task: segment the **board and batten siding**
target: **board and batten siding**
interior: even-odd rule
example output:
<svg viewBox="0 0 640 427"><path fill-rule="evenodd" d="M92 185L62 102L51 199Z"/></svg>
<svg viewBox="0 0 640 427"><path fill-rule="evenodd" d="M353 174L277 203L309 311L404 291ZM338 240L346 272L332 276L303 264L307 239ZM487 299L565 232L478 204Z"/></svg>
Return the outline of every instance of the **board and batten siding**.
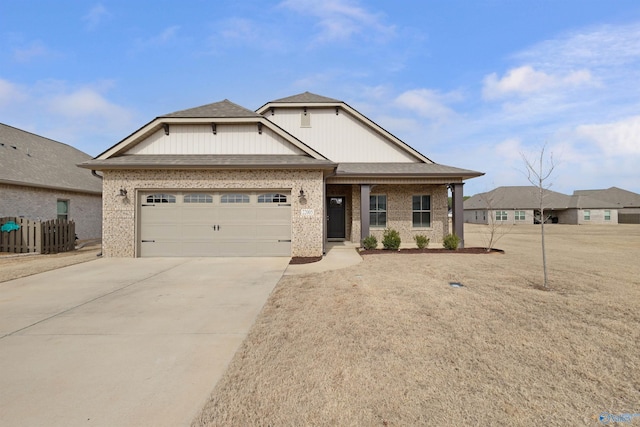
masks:
<svg viewBox="0 0 640 427"><path fill-rule="evenodd" d="M217 133L213 134L211 125L170 125L170 132L167 136L162 128L140 143L128 150L127 154L264 154L284 155L293 154L304 154L301 150L291 144L283 138L264 126L260 135L256 124L219 124L216 129Z"/></svg>
<svg viewBox="0 0 640 427"><path fill-rule="evenodd" d="M269 109L264 116L330 159L335 162L418 162L416 158L405 152L386 138L342 109L339 110L337 116L335 108L311 108L307 109L311 126L304 126L302 118L303 108L275 108L273 116Z"/></svg>

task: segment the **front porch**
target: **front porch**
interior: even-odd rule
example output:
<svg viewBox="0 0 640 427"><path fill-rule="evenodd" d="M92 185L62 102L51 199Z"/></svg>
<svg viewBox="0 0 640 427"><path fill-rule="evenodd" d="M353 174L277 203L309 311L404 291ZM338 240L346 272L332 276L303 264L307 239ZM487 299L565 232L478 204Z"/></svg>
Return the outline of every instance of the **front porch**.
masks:
<svg viewBox="0 0 640 427"><path fill-rule="evenodd" d="M332 242L350 242L357 245L366 237L373 234L381 246L384 230L391 227L400 233L403 248L414 246L414 235L426 235L432 244L441 242L450 231L448 213L448 188L455 185L458 191L454 191L454 200L461 199L457 206L462 210L462 184L434 184L421 182L413 183L392 182L379 184L339 183L327 183L325 194L325 246ZM454 208L454 229L459 237L463 238L463 230L457 230L456 224L462 228L462 211L457 222Z"/></svg>

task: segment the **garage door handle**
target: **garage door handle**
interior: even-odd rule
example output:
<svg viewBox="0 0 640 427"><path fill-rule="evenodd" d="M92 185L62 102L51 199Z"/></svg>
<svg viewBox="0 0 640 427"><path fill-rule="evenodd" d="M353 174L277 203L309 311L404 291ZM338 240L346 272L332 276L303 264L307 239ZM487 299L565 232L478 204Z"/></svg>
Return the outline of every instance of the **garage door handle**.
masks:
<svg viewBox="0 0 640 427"><path fill-rule="evenodd" d="M148 206L155 206L155 204L142 204L143 207Z"/></svg>
<svg viewBox="0 0 640 427"><path fill-rule="evenodd" d="M278 204L278 206L291 206L290 202L289 204Z"/></svg>
<svg viewBox="0 0 640 427"><path fill-rule="evenodd" d="M145 242L155 242L155 240L142 240L143 244Z"/></svg>
<svg viewBox="0 0 640 427"><path fill-rule="evenodd" d="M280 240L279 238L278 242L290 242L293 240L288 239L290 240Z"/></svg>

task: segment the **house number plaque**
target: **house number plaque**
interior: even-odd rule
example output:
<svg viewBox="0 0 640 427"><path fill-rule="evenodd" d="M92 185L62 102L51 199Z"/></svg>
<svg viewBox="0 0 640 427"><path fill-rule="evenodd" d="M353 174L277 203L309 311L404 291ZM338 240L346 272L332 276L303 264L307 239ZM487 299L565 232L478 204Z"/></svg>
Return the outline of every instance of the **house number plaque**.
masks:
<svg viewBox="0 0 640 427"><path fill-rule="evenodd" d="M313 216L314 214L314 209L301 209L301 216Z"/></svg>

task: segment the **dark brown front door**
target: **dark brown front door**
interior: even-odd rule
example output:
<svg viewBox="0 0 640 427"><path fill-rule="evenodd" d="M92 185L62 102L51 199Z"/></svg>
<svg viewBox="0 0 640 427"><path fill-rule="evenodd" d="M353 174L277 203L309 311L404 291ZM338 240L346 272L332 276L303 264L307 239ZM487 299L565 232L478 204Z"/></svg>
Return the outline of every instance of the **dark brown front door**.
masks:
<svg viewBox="0 0 640 427"><path fill-rule="evenodd" d="M345 197L341 196L327 197L327 238L345 238Z"/></svg>

